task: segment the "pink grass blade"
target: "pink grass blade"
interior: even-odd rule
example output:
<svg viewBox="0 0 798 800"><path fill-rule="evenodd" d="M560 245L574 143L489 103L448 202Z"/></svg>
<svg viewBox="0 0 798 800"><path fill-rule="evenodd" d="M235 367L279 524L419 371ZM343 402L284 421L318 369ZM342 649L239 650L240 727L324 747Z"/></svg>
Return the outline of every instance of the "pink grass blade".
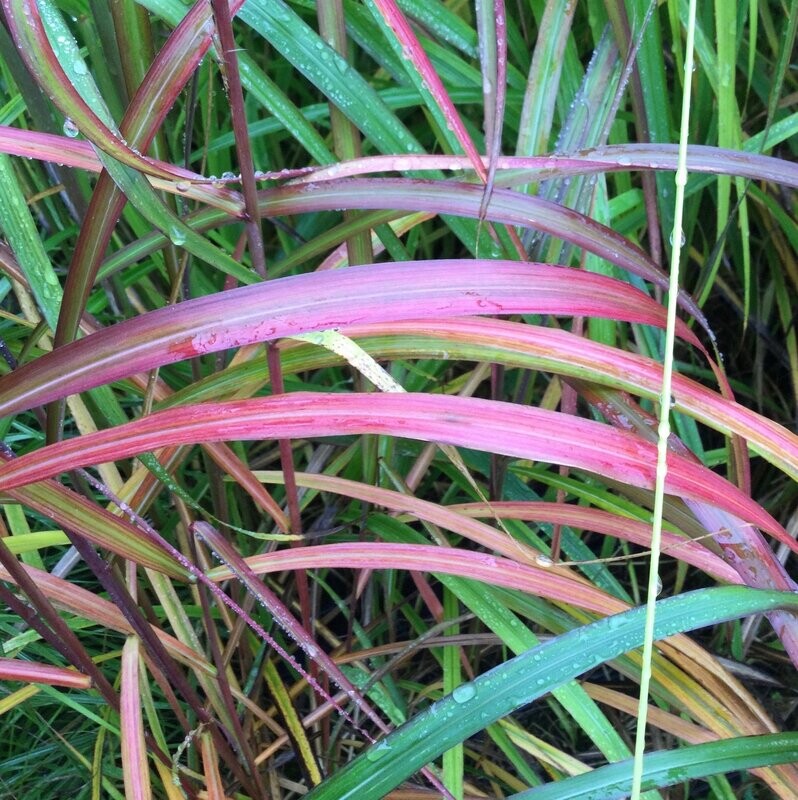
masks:
<svg viewBox="0 0 798 800"><path fill-rule="evenodd" d="M136 92L120 125L120 131L131 147L146 152L175 100L211 45L210 6L206 3L197 3L187 14L170 36ZM75 339L78 324L115 226L127 200L104 170L94 191L85 223L80 232L65 283L65 300L56 335L56 344L61 345ZM174 169L176 179L175 188L183 182ZM239 9L242 2L234 2L233 11Z"/></svg>
<svg viewBox="0 0 798 800"><path fill-rule="evenodd" d="M115 131L111 130L90 107L73 85L60 63L49 41L37 3L33 0L1 0L10 31L28 68L39 84L68 119L89 139L99 148L122 163L144 173L167 179L175 178L172 171L159 168L148 159L134 152Z"/></svg>
<svg viewBox="0 0 798 800"><path fill-rule="evenodd" d="M640 437L599 423L541 409L479 399L418 394L315 394L297 393L250 400L205 404L162 411L125 425L51 445L0 466L0 492L40 481L69 469L125 458L167 445L239 439L290 438L371 433L404 437L473 448L508 456L560 464L589 471L633 486L652 489L654 481L654 446ZM715 506L767 531L797 553L798 544L770 514L726 480L679 454L670 454L666 490L671 494Z"/></svg>
<svg viewBox="0 0 798 800"><path fill-rule="evenodd" d="M214 745L212 738L208 732L204 731L199 735L199 748L201 753L207 796L207 800L226 800L223 781L219 769L219 757Z"/></svg>
<svg viewBox="0 0 798 800"><path fill-rule="evenodd" d="M93 685L90 676L69 669L33 662L9 658L0 658L0 681L21 681L33 683L39 683L67 688L80 689L89 689Z"/></svg>
<svg viewBox="0 0 798 800"><path fill-rule="evenodd" d="M281 551L249 557L245 561L253 573L260 575L290 569L339 568L366 569L394 569L454 575L480 581L484 583L518 590L554 601L564 602L603 615L619 612L628 608L626 603L609 595L573 573L562 570L522 563L511 559L450 547L442 548L436 545L397 544L376 542L360 542L310 546L299 549ZM208 573L210 579L221 582L230 578L233 573L226 567L216 567Z"/></svg>
<svg viewBox="0 0 798 800"><path fill-rule="evenodd" d="M458 504L447 508L472 517L490 519L495 515L503 519L516 519L560 525L597 532L649 548L651 540L651 526L647 523L594 508L561 503L544 502L494 501L489 507L481 503ZM742 583L743 579L736 570L700 543L669 532L663 531L663 555L683 561L702 570L716 579L731 583Z"/></svg>
<svg viewBox="0 0 798 800"><path fill-rule="evenodd" d="M443 352L451 360L490 361L506 365L546 371L612 387L654 400L659 396L662 366L651 359L585 339L563 330L483 318L437 320L434 331L412 320L346 327L341 332L356 340L377 358L439 358ZM673 380L674 411L686 414L721 433L742 437L754 451L782 470L794 480L798 480L798 435L777 423L683 375L675 374Z"/></svg>
<svg viewBox="0 0 798 800"><path fill-rule="evenodd" d="M428 319L467 314L501 314L532 313L599 316L664 326L664 309L653 300L627 284L599 275L547 265L496 261L441 261L385 264L290 277L255 286L243 287L160 309L103 330L35 360L0 378L0 417L139 372L199 355L325 328L393 319ZM697 345L695 335L681 322L677 332L686 341Z"/></svg>
<svg viewBox="0 0 798 800"><path fill-rule="evenodd" d="M495 161L497 173L496 184L505 187L533 180L547 180L572 176L636 170L673 171L677 165L677 146L670 144L642 144L629 143L586 149L574 154L554 154L526 157L497 155ZM293 183L311 182L394 171L399 172L438 170L461 172L470 168L470 161L465 156L428 154L366 156L328 166L307 168L296 178L289 172L262 173L262 180L283 180L294 177ZM713 175L727 175L767 181L798 189L798 164L761 154L693 144L688 149L688 165L691 172ZM102 164L89 142L58 135L0 125L0 152L96 172L102 171ZM153 163L163 170L173 170L174 176L168 180L149 176L155 188L200 201L236 216L243 215L243 204L239 192L213 186L209 180L180 167L153 159ZM482 157L486 171L492 162L488 157Z"/></svg>
<svg viewBox="0 0 798 800"><path fill-rule="evenodd" d="M453 133L476 172L484 182L487 175L479 154L438 73L435 69L407 20L398 7L395 0L369 0L368 4L375 6L385 23L392 31L400 44L403 53L412 66L407 70L414 69L422 84L426 86L443 115L445 124Z"/></svg>
<svg viewBox="0 0 798 800"><path fill-rule="evenodd" d="M101 173L103 166L90 142L49 133L33 131L0 125L0 152L44 162L68 166L94 173ZM165 170L174 170L174 177L169 180L148 176L154 188L206 204L224 211L232 216L240 217L244 214L242 199L238 192L222 187L216 187L204 177L188 170L153 159L153 163Z"/></svg>
<svg viewBox="0 0 798 800"><path fill-rule="evenodd" d="M627 143L584 149L576 153L533 156L500 156L496 159L497 185L508 186L572 176L636 170L676 171L679 147L670 143L654 144ZM798 165L781 159L744 151L738 151L702 145L689 145L687 159L689 171L711 175L730 175L769 181L798 189ZM428 170L461 171L470 169L470 162L466 157L455 155L410 154L369 156L334 165L316 168L295 179L294 183L311 182L390 171L404 172ZM485 157L483 163L487 169L490 161Z"/></svg>
<svg viewBox="0 0 798 800"><path fill-rule="evenodd" d="M309 183L261 192L261 214L266 217L315 211L341 209L392 209L415 212L420 211L478 218L484 192L483 188L475 184L411 179L362 179L354 178ZM642 249L611 229L580 213L542 198L529 196L505 189L494 189L486 215L489 221L538 230L569 242L665 289L668 283L667 277ZM680 292L679 303L709 332L709 326L701 310L687 293Z"/></svg>
<svg viewBox="0 0 798 800"><path fill-rule="evenodd" d="M120 720L122 767L126 800L151 800L152 794L150 782L139 686L141 667L140 642L137 637L133 636L127 639L123 648L121 661Z"/></svg>

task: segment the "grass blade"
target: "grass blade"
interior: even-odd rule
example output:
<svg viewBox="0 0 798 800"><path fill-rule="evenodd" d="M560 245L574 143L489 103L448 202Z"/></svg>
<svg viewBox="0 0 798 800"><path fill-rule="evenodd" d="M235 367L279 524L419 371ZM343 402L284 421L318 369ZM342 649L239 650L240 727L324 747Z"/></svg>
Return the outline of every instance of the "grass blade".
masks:
<svg viewBox="0 0 798 800"><path fill-rule="evenodd" d="M377 800L454 744L463 741L486 726L596 665L639 646L644 638L645 608L637 608L580 628L530 650L480 676L419 714L411 721L373 746L307 795L308 800ZM798 608L798 599L791 593L767 592L738 587L727 587L694 592L659 601L654 635L656 639L726 620L777 608Z"/></svg>
<svg viewBox="0 0 798 800"><path fill-rule="evenodd" d="M643 789L664 787L727 772L756 768L765 765L789 763L798 760L798 734L788 733L745 737L700 744L669 751L651 753L644 757L642 777ZM603 800L620 800L628 796L631 789L629 774L631 761L625 761L599 768L589 773L513 795L513 800L594 800L599 797Z"/></svg>

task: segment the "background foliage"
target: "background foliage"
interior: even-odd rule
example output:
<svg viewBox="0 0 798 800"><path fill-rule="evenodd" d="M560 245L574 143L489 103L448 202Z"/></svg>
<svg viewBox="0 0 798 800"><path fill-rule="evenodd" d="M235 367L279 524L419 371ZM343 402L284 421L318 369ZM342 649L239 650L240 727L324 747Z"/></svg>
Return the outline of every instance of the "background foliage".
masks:
<svg viewBox="0 0 798 800"><path fill-rule="evenodd" d="M0 797L184 797L620 797L628 795L641 656L665 322L688 2L524 0L311 0L183 1L2 0L0 144L0 430L0 628ZM794 49L798 2L715 0L697 8L682 255L663 548L643 785L648 797L793 797L798 780L795 700L798 629L790 557L795 550L798 237Z"/></svg>

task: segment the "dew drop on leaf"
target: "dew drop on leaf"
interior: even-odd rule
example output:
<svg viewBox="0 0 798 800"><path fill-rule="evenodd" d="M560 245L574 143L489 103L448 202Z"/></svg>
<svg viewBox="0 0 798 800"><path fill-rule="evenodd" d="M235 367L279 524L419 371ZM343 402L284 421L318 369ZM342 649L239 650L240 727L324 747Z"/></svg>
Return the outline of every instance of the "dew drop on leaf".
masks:
<svg viewBox="0 0 798 800"><path fill-rule="evenodd" d="M180 226L175 225L170 228L169 233L169 237L172 243L177 246L181 246L185 243L186 239L185 233Z"/></svg>
<svg viewBox="0 0 798 800"><path fill-rule="evenodd" d="M76 138L79 134L79 130L76 124L70 119L66 118L64 122L63 129L64 134L68 137L72 138Z"/></svg>
<svg viewBox="0 0 798 800"><path fill-rule="evenodd" d="M680 230L680 239L679 246L684 246L686 240L684 232ZM672 231L669 238L671 246L674 246L675 242L674 243L675 237Z"/></svg>
<svg viewBox="0 0 798 800"><path fill-rule="evenodd" d="M374 762L379 760L390 753L391 746L387 742L383 741L371 746L366 752L366 758L370 761Z"/></svg>
<svg viewBox="0 0 798 800"><path fill-rule="evenodd" d="M454 689L452 693L452 696L455 702L462 704L471 700L476 696L477 691L473 684L467 683L466 684L462 684Z"/></svg>

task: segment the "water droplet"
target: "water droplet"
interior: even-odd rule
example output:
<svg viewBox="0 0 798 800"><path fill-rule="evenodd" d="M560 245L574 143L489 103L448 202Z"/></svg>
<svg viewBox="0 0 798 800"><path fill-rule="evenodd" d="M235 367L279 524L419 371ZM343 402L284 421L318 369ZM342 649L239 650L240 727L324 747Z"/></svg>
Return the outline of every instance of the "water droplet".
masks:
<svg viewBox="0 0 798 800"><path fill-rule="evenodd" d="M73 138L77 137L79 134L79 130L77 126L70 118L66 118L64 122L63 129L64 134L68 137Z"/></svg>
<svg viewBox="0 0 798 800"><path fill-rule="evenodd" d="M82 59L76 59L73 63L73 69L76 75L84 75L88 74L88 69L85 63Z"/></svg>
<svg viewBox="0 0 798 800"><path fill-rule="evenodd" d="M391 747L385 740L369 747L366 753L366 758L370 761L374 762L379 760L390 753Z"/></svg>
<svg viewBox="0 0 798 800"><path fill-rule="evenodd" d="M172 243L176 246L182 246L186 240L185 232L180 225L174 225L170 228L169 237Z"/></svg>
<svg viewBox="0 0 798 800"><path fill-rule="evenodd" d="M606 618L608 621L609 628L612 630L616 630L624 623L620 615L612 615Z"/></svg>
<svg viewBox="0 0 798 800"><path fill-rule="evenodd" d="M679 246L682 247L685 245L686 240L684 232L680 230L679 239L680 239ZM672 232L669 238L671 246L674 246L674 232Z"/></svg>
<svg viewBox="0 0 798 800"><path fill-rule="evenodd" d="M181 192L185 192L189 191L190 187L190 183L185 181L180 182L176 183L175 187L177 191Z"/></svg>
<svg viewBox="0 0 798 800"><path fill-rule="evenodd" d="M476 697L477 691L473 684L468 683L457 686L451 694L456 703L465 703Z"/></svg>
<svg viewBox="0 0 798 800"><path fill-rule="evenodd" d="M538 555L535 559L536 565L545 568L549 568L554 566L553 560L549 557L545 555Z"/></svg>
<svg viewBox="0 0 798 800"><path fill-rule="evenodd" d="M227 171L222 174L222 179L226 181L235 181L239 179L239 175L238 177L234 172Z"/></svg>

